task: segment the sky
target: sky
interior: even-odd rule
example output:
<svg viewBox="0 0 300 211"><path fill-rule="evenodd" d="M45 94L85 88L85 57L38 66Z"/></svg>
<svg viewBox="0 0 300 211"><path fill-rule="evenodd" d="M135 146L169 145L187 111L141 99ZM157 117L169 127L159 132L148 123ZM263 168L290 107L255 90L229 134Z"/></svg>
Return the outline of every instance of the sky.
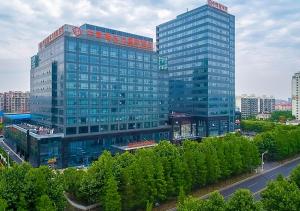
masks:
<svg viewBox="0 0 300 211"><path fill-rule="evenodd" d="M206 0L83 0L0 0L0 92L11 90L29 90L30 57L37 53L38 43L65 23L78 26L87 23L138 34L155 38L155 27L160 24L172 19L184 12L206 4ZM219 2L227 6L230 13L236 16L236 95L244 94L271 95L277 98L285 99L291 96L291 78L294 73L300 71L300 0L220 0Z"/></svg>

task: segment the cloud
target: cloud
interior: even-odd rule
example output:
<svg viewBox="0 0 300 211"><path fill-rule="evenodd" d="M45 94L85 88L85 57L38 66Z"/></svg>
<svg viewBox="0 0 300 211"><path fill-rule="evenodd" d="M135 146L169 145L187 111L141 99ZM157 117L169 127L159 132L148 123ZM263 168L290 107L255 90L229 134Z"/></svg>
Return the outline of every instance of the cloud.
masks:
<svg viewBox="0 0 300 211"><path fill-rule="evenodd" d="M38 43L62 25L66 23L79 26L84 23L88 23L135 33L155 38L155 26L174 18L188 9L192 9L205 4L205 0L129 0L125 1L117 0L50 0L29 0L25 1L19 0L11 0L9 1L0 1L0 26L1 30L0 43L0 91L19 89L27 90L29 86L30 57L36 53ZM229 12L236 16L236 94L250 93L274 95L278 97L285 98L290 96L290 83L292 74L300 70L300 2L292 0L268 0L264 1L258 0L247 1L239 0L222 0L221 2L229 7ZM11 82L22 80L19 84Z"/></svg>

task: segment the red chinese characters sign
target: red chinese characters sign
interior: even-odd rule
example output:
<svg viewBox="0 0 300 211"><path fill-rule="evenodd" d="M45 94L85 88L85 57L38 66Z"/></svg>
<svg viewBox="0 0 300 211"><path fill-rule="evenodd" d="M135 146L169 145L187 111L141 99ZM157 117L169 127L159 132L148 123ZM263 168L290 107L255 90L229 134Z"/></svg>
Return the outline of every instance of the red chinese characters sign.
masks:
<svg viewBox="0 0 300 211"><path fill-rule="evenodd" d="M228 8L225 6L219 3L212 0L207 0L207 4L210 6L223 11L226 12L228 12Z"/></svg>
<svg viewBox="0 0 300 211"><path fill-rule="evenodd" d="M89 30L83 30L78 27L74 27L72 30L74 35L77 37L82 35L86 35L86 36L95 38L119 45L120 45L137 48L146 50L153 51L153 42L144 40L138 39L131 37L127 37L116 35L110 33L92 30L88 29Z"/></svg>
<svg viewBox="0 0 300 211"><path fill-rule="evenodd" d="M61 27L51 34L41 42L39 44L39 49L41 49L49 44L59 37L64 33L64 26Z"/></svg>

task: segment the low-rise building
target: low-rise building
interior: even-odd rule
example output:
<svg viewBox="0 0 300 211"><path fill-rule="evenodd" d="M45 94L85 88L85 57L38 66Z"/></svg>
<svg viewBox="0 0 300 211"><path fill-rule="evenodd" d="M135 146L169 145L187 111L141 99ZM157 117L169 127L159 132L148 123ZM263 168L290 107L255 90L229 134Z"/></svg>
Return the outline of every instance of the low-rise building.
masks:
<svg viewBox="0 0 300 211"><path fill-rule="evenodd" d="M288 102L284 103L282 102L275 105L275 110L280 111L291 111L292 109L292 104Z"/></svg>

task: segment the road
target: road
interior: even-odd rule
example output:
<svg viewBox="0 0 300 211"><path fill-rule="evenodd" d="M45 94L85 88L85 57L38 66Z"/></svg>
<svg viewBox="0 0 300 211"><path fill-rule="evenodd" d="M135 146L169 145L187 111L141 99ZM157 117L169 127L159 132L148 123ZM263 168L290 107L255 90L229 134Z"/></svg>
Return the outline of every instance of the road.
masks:
<svg viewBox="0 0 300 211"><path fill-rule="evenodd" d="M263 173L250 178L243 181L220 191L221 194L223 195L225 199L227 199L238 189L249 189L253 194L256 199L260 199L260 194L262 190L264 190L267 185L269 181L276 179L279 174L283 175L284 177L288 177L293 169L300 165L300 157L284 164L278 166Z"/></svg>
<svg viewBox="0 0 300 211"><path fill-rule="evenodd" d="M283 164L279 165L264 172L251 177L224 188L218 191L223 195L223 196L226 200L231 197L231 196L236 190L241 189L248 189L252 192L255 199L258 200L260 199L260 194L266 187L269 181L276 179L279 174L283 175L284 177L288 177L293 169L300 165L300 157L294 159ZM209 195L208 193L207 195L200 197L206 199ZM173 208L168 210L169 211L175 211L176 209L177 208Z"/></svg>
<svg viewBox="0 0 300 211"><path fill-rule="evenodd" d="M17 154L4 142L2 138L0 138L0 147L6 151L8 153L9 151L9 155L10 159L14 160L15 162L19 164L20 163L24 162L24 160Z"/></svg>

